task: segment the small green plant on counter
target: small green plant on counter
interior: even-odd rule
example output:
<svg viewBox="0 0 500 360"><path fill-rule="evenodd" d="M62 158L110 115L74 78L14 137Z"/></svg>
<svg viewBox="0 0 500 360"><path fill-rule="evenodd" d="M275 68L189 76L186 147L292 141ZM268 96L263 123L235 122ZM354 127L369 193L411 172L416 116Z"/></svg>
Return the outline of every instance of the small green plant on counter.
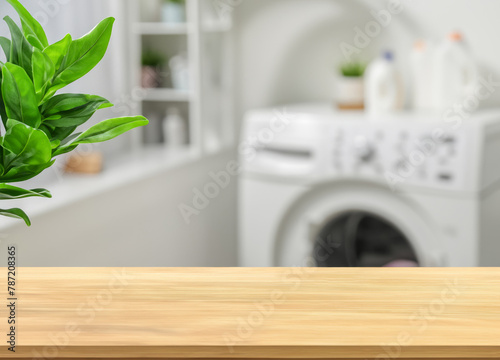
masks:
<svg viewBox="0 0 500 360"><path fill-rule="evenodd" d="M366 65L360 62L345 62L347 63L343 63L340 67L340 70L341 74L345 77L362 77L364 74L366 67Z"/></svg>
<svg viewBox="0 0 500 360"><path fill-rule="evenodd" d="M141 116L115 118L103 121L83 132L76 132L78 127L88 121L97 110L113 106L109 101L97 95L77 94L55 94L61 89L86 75L90 71L101 61L107 49L111 36L114 18L105 19L86 35L79 39L73 40L69 34L55 44L49 44L44 30L40 24L21 4L18 0L6 0L15 8L21 19L22 29L8 16L4 18L10 30L11 40L0 36L0 45L4 51L7 62L0 62L0 114L5 131L0 138L0 200L6 200L30 197L51 197L50 191L43 189L28 190L8 184L20 182L36 177L43 171L53 165L56 157L70 152L82 144L97 143L112 139L134 128L148 124L148 120ZM0 215L22 219L28 226L31 224L28 216L21 209L0 209Z"/></svg>

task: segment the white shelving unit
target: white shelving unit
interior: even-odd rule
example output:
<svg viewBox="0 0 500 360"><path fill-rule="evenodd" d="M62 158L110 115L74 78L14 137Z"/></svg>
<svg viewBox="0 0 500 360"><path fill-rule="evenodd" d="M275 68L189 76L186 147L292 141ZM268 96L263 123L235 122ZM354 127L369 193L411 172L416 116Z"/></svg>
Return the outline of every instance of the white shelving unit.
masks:
<svg viewBox="0 0 500 360"><path fill-rule="evenodd" d="M159 8L164 0L127 0L122 3L131 25L128 29L129 73L132 80L129 85L131 92L142 94L139 98L133 100L137 102L136 107L142 114L150 119L149 127L136 132L133 140L134 148L139 151L152 145L156 147L163 142L162 138L161 123L168 108L176 106L187 123L189 138L189 150L202 155L216 152L229 147L234 143L233 93L232 74L232 20L229 16L219 17L211 0L186 0L186 23L165 23L158 19L145 18L143 9L147 6ZM163 73L166 79L165 84L158 88L134 90L140 88L141 66L141 54L148 49L162 54L166 59L184 52L188 57L190 85L187 91L174 89L169 82L169 75L168 60L163 69ZM154 134L157 138L148 138L148 134Z"/></svg>
<svg viewBox="0 0 500 360"><path fill-rule="evenodd" d="M144 101L150 101L152 102L156 101L160 102L164 101L175 102L189 102L191 99L191 93L188 91L178 90L166 88L154 88L148 89L144 92Z"/></svg>

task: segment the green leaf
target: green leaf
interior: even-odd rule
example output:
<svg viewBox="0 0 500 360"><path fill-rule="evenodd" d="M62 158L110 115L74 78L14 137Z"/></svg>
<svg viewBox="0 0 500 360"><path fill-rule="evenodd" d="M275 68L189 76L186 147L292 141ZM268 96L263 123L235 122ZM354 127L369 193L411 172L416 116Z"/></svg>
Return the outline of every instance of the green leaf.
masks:
<svg viewBox="0 0 500 360"><path fill-rule="evenodd" d="M61 40L44 49L44 53L47 54L53 63L56 69L60 69L63 61L68 53L70 46L72 42L72 38L70 34L68 34ZM59 90L65 87L67 85L63 83L54 86L50 86L41 102L44 103L49 99Z"/></svg>
<svg viewBox="0 0 500 360"><path fill-rule="evenodd" d="M51 198L52 196L48 190L44 189L36 189L28 190L10 185L6 184L0 184L0 200L5 200L18 199L30 197L38 197Z"/></svg>
<svg viewBox="0 0 500 360"><path fill-rule="evenodd" d="M60 146L61 142L60 140L54 140L52 141L51 142L51 149L54 150Z"/></svg>
<svg viewBox="0 0 500 360"><path fill-rule="evenodd" d="M95 103L100 105L107 104L111 105L108 100L99 96L94 95L82 94L72 94L63 94L55 96L52 98L42 106L42 113L44 117L48 117L59 114L65 112L72 111L81 107L87 105L91 103Z"/></svg>
<svg viewBox="0 0 500 360"><path fill-rule="evenodd" d="M2 67L2 81L1 88L8 118L17 120L37 129L41 122L41 115L38 109L38 103L33 84L23 68L13 64L7 63Z"/></svg>
<svg viewBox="0 0 500 360"><path fill-rule="evenodd" d="M50 141L60 140L62 145L65 145L65 140L75 131L77 127L75 126L73 127L62 128L60 127L56 128L52 128L51 135L50 139L52 140Z"/></svg>
<svg viewBox="0 0 500 360"><path fill-rule="evenodd" d="M56 160L52 160L52 161L45 164L37 165L26 165L12 168L8 170L6 174L0 176L0 182L20 182L28 180L33 178L37 176L46 169L53 165Z"/></svg>
<svg viewBox="0 0 500 360"><path fill-rule="evenodd" d="M79 133L71 134L71 135L67 137L62 141L61 142L61 146L66 146L64 145L70 144L74 141L73 140L80 136L82 134L81 132Z"/></svg>
<svg viewBox="0 0 500 360"><path fill-rule="evenodd" d="M56 69L59 69L64 58L67 54L72 40L70 33L61 40L45 48L43 52L50 58Z"/></svg>
<svg viewBox="0 0 500 360"><path fill-rule="evenodd" d="M43 124L41 125L40 125L38 129L42 131L46 134L49 139L51 139L52 134L51 133L53 129Z"/></svg>
<svg viewBox="0 0 500 360"><path fill-rule="evenodd" d="M11 49L10 62L20 66L24 69L30 78L32 78L32 68L31 63L33 48L32 46L26 39L19 28L10 17L7 16L3 18L7 23L9 27L11 33L12 41Z"/></svg>
<svg viewBox="0 0 500 360"><path fill-rule="evenodd" d="M55 127L69 127L81 125L91 118L94 113L100 109L112 106L112 104L107 100L99 96L82 94L64 94L55 96L42 106L43 123Z"/></svg>
<svg viewBox="0 0 500 360"><path fill-rule="evenodd" d="M0 63L0 114L4 127L8 119L6 112L5 105L3 99L3 94L1 90L1 85L3 77L2 72L4 65L1 61Z"/></svg>
<svg viewBox="0 0 500 360"><path fill-rule="evenodd" d="M100 22L91 32L79 39L72 41L67 54L63 60L53 82L54 86L59 86L59 89L71 83L85 75L97 65L103 57L107 49L111 36L113 24L115 20L114 18L108 18Z"/></svg>
<svg viewBox="0 0 500 360"><path fill-rule="evenodd" d="M73 145L73 144L69 145L62 146L56 149L53 153L53 157L59 156L71 152L77 148L78 146L78 144Z"/></svg>
<svg viewBox="0 0 500 360"><path fill-rule="evenodd" d="M36 37L30 34L31 35L26 36L27 41L35 48L41 51L44 49L42 44L40 42Z"/></svg>
<svg viewBox="0 0 500 360"><path fill-rule="evenodd" d="M114 138L128 131L138 127L148 125L148 120L142 116L135 116L133 117L124 117L105 120L93 126L81 134L73 141L63 146L54 152L54 157L71 151L81 144L103 142Z"/></svg>
<svg viewBox="0 0 500 360"><path fill-rule="evenodd" d="M40 103L42 104L49 100L52 96L53 97L56 92L66 86L65 84L57 84L59 85L51 86L50 86Z"/></svg>
<svg viewBox="0 0 500 360"><path fill-rule="evenodd" d="M17 12L22 20L23 29L25 36L31 34L37 37L41 44L46 48L49 44L46 35L41 25L24 7L18 0L7 0L14 8Z"/></svg>
<svg viewBox="0 0 500 360"><path fill-rule="evenodd" d="M0 37L0 45L2 48L5 54L7 62L8 61L10 61L11 47L11 41L8 39L4 37Z"/></svg>
<svg viewBox="0 0 500 360"><path fill-rule="evenodd" d="M55 71L54 65L48 55L39 50L40 49L34 48L32 63L33 67L33 81L36 97L37 104L39 104L45 94L46 90L50 85L51 80L54 75Z"/></svg>
<svg viewBox="0 0 500 360"><path fill-rule="evenodd" d="M3 163L7 171L13 167L18 167L27 165L32 166L44 165L50 162L52 157L52 148L49 140L47 136L43 131L35 129L27 125L15 120L9 119L7 123L7 131L2 142L2 147L5 149Z"/></svg>
<svg viewBox="0 0 500 360"><path fill-rule="evenodd" d="M144 116L134 116L132 117L124 117L105 120L93 126L84 132L78 137L75 139L74 144L95 143L107 141L112 139L126 132L135 128L147 125L149 122Z"/></svg>
<svg viewBox="0 0 500 360"><path fill-rule="evenodd" d="M26 213L22 210L18 208L13 208L15 209L10 209L4 210L6 209L0 209L0 215L17 219L24 220L27 226L31 226L31 222L29 218Z"/></svg>

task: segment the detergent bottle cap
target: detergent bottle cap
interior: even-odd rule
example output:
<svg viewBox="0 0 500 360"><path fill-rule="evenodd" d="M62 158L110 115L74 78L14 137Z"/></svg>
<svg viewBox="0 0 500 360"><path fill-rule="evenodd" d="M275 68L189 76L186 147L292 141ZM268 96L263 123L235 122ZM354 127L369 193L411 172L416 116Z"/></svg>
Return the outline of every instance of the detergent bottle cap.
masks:
<svg viewBox="0 0 500 360"><path fill-rule="evenodd" d="M394 56L392 51L384 51L383 54L383 58L388 61L392 62L394 60Z"/></svg>
<svg viewBox="0 0 500 360"><path fill-rule="evenodd" d="M463 40L463 36L460 32L456 31L448 34L448 39L452 41L461 41Z"/></svg>
<svg viewBox="0 0 500 360"><path fill-rule="evenodd" d="M426 44L424 40L417 40L414 44L414 49L418 51L424 51L426 47Z"/></svg>

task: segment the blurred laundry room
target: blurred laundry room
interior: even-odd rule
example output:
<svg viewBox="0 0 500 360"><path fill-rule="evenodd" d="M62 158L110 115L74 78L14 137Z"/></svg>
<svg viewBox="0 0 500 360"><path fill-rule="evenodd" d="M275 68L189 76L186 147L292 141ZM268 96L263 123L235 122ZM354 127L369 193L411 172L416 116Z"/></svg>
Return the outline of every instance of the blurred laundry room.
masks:
<svg viewBox="0 0 500 360"><path fill-rule="evenodd" d="M102 18L116 17L111 43L102 62L84 79L70 85L70 92L101 95L116 106L98 112L89 124L110 117L144 114L150 124L106 143L79 147L75 154L64 156L35 180L29 180L25 186L50 189L53 199L7 200L2 206L21 207L31 216L31 227L16 219L0 219L1 243L18 245L20 266L251 266L361 266L365 267L470 266L500 266L500 244L495 237L500 231L500 107L500 48L495 46L500 2L490 0L97 0L25 0L21 2L45 28L50 44L70 33L75 40L90 31ZM0 4L1 17L8 15L18 22L17 14L5 1ZM10 37L8 25L0 24L0 36Z"/></svg>

